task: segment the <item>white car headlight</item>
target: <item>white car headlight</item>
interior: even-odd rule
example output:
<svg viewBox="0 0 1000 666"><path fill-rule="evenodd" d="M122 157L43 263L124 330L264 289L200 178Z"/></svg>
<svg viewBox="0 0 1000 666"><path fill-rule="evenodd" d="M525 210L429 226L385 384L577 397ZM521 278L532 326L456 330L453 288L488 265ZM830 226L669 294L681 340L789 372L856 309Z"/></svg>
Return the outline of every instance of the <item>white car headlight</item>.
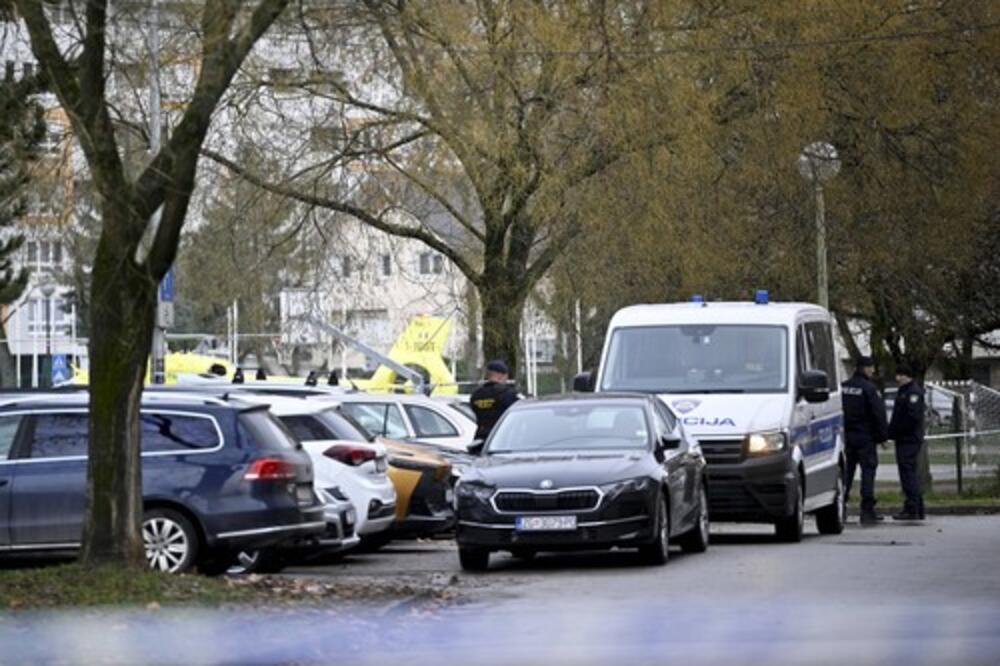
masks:
<svg viewBox="0 0 1000 666"><path fill-rule="evenodd" d="M763 433L756 433L748 435L746 439L746 449L749 455L763 455L778 452L784 450L786 443L786 435L782 432L767 432Z"/></svg>

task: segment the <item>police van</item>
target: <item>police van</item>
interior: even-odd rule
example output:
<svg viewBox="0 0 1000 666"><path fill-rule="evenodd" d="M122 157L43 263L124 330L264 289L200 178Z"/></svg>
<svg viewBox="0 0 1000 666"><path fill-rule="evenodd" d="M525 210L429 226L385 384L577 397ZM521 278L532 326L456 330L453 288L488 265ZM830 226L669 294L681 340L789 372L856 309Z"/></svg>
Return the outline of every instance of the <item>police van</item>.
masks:
<svg viewBox="0 0 1000 666"><path fill-rule="evenodd" d="M707 462L710 512L713 521L773 522L779 540L800 541L805 513L814 513L820 534L837 534L843 530L846 509L843 490L843 424L838 367L830 312L816 305L799 303L769 303L766 292L760 291L753 302L706 302L698 296L686 303L635 305L616 312L610 323L597 376L579 375L574 386L578 390L653 392L670 405L688 432L696 437Z"/></svg>

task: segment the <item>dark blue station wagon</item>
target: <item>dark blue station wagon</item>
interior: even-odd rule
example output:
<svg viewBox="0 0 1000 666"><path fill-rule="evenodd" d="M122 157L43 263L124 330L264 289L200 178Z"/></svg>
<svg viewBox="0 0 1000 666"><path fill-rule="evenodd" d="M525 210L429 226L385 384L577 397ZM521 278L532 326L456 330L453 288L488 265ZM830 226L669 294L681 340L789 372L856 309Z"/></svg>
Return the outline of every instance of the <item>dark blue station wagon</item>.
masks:
<svg viewBox="0 0 1000 666"><path fill-rule="evenodd" d="M143 397L141 412L142 480L144 509L143 536L147 559L153 569L179 573L197 566L205 573L223 573L240 550L275 545L290 539L322 534L325 528L322 505L313 492L311 463L291 434L264 407L212 397L175 395ZM82 393L7 400L0 405L0 552L73 551L80 546L85 506L88 429L87 395Z"/></svg>

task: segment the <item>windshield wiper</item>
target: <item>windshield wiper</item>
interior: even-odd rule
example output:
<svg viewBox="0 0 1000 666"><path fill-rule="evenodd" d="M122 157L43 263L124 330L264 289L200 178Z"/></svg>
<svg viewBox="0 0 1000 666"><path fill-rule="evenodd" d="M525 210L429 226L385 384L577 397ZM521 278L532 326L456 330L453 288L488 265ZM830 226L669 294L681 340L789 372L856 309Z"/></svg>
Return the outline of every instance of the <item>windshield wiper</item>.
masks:
<svg viewBox="0 0 1000 666"><path fill-rule="evenodd" d="M664 390L663 393L676 394L739 394L746 393L746 389L732 388L722 388L718 389L703 389L681 390Z"/></svg>

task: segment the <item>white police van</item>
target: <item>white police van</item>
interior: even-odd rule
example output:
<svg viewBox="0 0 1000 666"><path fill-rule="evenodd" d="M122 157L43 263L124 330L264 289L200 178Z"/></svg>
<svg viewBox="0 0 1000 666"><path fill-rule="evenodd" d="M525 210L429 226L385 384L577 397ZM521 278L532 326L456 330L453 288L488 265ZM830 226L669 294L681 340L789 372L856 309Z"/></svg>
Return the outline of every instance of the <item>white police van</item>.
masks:
<svg viewBox="0 0 1000 666"><path fill-rule="evenodd" d="M610 321L598 376L580 375L574 385L577 390L654 392L671 407L689 432L698 439L708 465L710 513L714 521L773 522L780 540L800 541L805 513L815 513L819 533L834 534L842 532L846 509L843 499L843 420L837 359L830 313L817 305L797 303L768 303L767 292L759 291L754 302L706 302L697 296L687 303L636 305L619 310Z"/></svg>

